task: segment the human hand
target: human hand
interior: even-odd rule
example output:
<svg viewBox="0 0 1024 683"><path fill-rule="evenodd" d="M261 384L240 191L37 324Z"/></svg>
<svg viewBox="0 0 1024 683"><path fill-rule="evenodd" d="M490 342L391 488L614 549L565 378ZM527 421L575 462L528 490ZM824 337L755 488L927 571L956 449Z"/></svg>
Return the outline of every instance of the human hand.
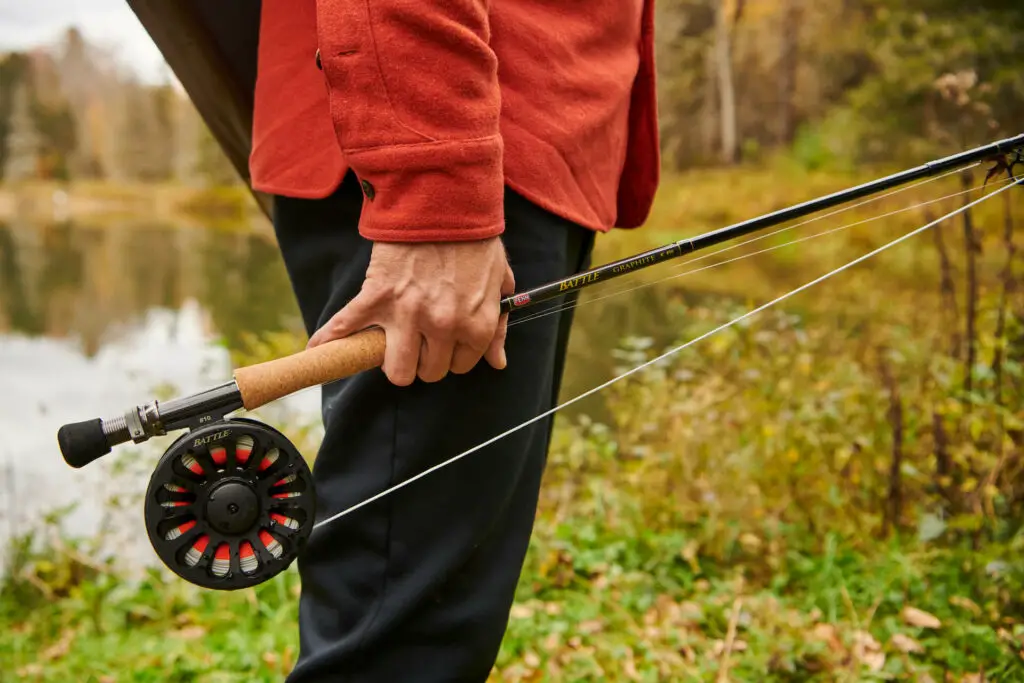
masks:
<svg viewBox="0 0 1024 683"><path fill-rule="evenodd" d="M408 386L418 377L427 382L437 382L449 373L466 374L483 358L497 370L506 366L504 346L508 314L500 314L499 298L514 293L514 277L499 236L480 241L433 243L374 243L365 280L359 294L311 336L307 349L375 325L385 329L386 344L383 370L390 381L399 386Z"/></svg>

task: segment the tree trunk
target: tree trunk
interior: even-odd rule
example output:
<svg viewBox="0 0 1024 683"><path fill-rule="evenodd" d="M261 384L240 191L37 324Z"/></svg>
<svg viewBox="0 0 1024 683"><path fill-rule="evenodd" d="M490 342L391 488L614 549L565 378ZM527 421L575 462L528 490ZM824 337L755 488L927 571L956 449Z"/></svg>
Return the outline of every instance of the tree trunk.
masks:
<svg viewBox="0 0 1024 683"><path fill-rule="evenodd" d="M790 144L795 136L795 97L797 73L799 65L799 41L802 12L802 0L786 0L786 8L782 23L781 50L779 69L779 144Z"/></svg>
<svg viewBox="0 0 1024 683"><path fill-rule="evenodd" d="M721 157L723 163L732 164L738 161L738 141L735 96L733 77L731 40L729 23L726 14L725 0L719 0L716 4L716 14L715 61L719 98Z"/></svg>

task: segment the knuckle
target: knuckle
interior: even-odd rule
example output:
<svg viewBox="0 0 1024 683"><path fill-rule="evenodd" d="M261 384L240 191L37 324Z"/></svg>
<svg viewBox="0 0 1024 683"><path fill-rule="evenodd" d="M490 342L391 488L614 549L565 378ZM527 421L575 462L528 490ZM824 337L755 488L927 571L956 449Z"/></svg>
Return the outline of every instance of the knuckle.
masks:
<svg viewBox="0 0 1024 683"><path fill-rule="evenodd" d="M403 387L408 386L416 379L416 375L415 366L411 367L393 362L384 364L383 370L388 380L394 385Z"/></svg>
<svg viewBox="0 0 1024 683"><path fill-rule="evenodd" d="M398 310L407 315L414 316L419 316L425 307L426 299L417 291L411 291L401 296L397 301L397 306Z"/></svg>
<svg viewBox="0 0 1024 683"><path fill-rule="evenodd" d="M463 359L452 365L451 371L453 374L462 375L469 373L475 366L476 362L472 359Z"/></svg>
<svg viewBox="0 0 1024 683"><path fill-rule="evenodd" d="M411 373L393 371L388 373L387 374L388 378L391 383L397 386L404 387L411 385L415 378L415 375Z"/></svg>
<svg viewBox="0 0 1024 683"><path fill-rule="evenodd" d="M447 373L444 369L431 369L429 370L421 370L418 375L421 380L427 383L436 383L443 379Z"/></svg>
<svg viewBox="0 0 1024 683"><path fill-rule="evenodd" d="M448 337L452 336L458 324L458 318L453 310L446 309L442 309L432 312L428 319L431 331L438 333L439 336Z"/></svg>
<svg viewBox="0 0 1024 683"><path fill-rule="evenodd" d="M493 338L495 333L495 329L494 325L490 325L485 321L475 321L466 327L465 336L467 343L477 350L481 350L487 347Z"/></svg>

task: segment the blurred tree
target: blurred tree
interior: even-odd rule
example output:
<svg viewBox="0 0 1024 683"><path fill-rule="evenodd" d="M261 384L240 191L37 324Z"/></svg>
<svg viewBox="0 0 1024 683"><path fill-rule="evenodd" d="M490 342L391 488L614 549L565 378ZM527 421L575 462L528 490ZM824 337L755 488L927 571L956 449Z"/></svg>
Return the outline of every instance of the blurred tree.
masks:
<svg viewBox="0 0 1024 683"><path fill-rule="evenodd" d="M178 96L170 84L166 83L152 88L148 94L151 101L152 120L151 125L153 135L151 152L154 163L151 168L152 178L156 180L170 180L174 175L176 150L178 146L177 133L175 123L175 100Z"/></svg>
<svg viewBox="0 0 1024 683"><path fill-rule="evenodd" d="M44 177L66 180L70 177L69 162L75 151L77 142L75 117L67 103L47 104L36 102L33 112L33 116L41 137L41 150Z"/></svg>
<svg viewBox="0 0 1024 683"><path fill-rule="evenodd" d="M11 53L0 59L0 179L3 179L7 161L8 151L11 140L11 118L16 100L15 93L25 82L28 69L27 57L20 53Z"/></svg>
<svg viewBox="0 0 1024 683"><path fill-rule="evenodd" d="M25 80L21 80L13 89L11 100L11 108L6 127L6 151L3 169L3 179L10 182L25 180L38 177L40 172L40 155L42 148L42 141L31 113L29 86Z"/></svg>
<svg viewBox="0 0 1024 683"><path fill-rule="evenodd" d="M157 95L153 89L133 79L123 84L120 111L120 127L121 133L118 137L117 171L126 179L152 182L169 179L173 163L173 155L169 152L174 136L169 124L169 113L162 99L166 95Z"/></svg>
<svg viewBox="0 0 1024 683"><path fill-rule="evenodd" d="M103 77L94 59L94 50L76 26L67 29L61 46L56 57L61 90L73 114L74 133L77 144L68 161L69 174L77 178L94 178L103 176L100 145L102 138L101 132L97 127L94 113L103 91Z"/></svg>
<svg viewBox="0 0 1024 683"><path fill-rule="evenodd" d="M240 177L205 124L200 118L197 139L197 170L199 178L208 186L212 187L237 185L240 181Z"/></svg>
<svg viewBox="0 0 1024 683"><path fill-rule="evenodd" d="M719 99L720 135L721 145L721 162L727 164L739 162L739 146L738 141L736 91L734 87L732 37L743 13L744 0L736 0L734 4L724 0L718 0L715 4L715 20L714 59ZM735 4L734 8L729 6Z"/></svg>
<svg viewBox="0 0 1024 683"><path fill-rule="evenodd" d="M864 38L871 46L872 74L849 92L846 100L857 126L846 129L848 153L862 159L872 159L927 155L991 141L994 137L1019 132L1019 113L1024 105L1024 75L1020 70L1024 46L1024 7L1017 1L1001 0L967 4L950 0L863 0L869 9L870 21Z"/></svg>

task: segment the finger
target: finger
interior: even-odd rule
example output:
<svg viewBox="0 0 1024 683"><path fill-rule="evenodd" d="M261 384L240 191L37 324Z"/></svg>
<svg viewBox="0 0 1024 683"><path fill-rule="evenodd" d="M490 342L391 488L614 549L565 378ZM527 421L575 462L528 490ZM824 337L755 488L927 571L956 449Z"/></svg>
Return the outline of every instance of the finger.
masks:
<svg viewBox="0 0 1024 683"><path fill-rule="evenodd" d="M391 326L385 330L385 357L382 369L390 381L397 386L409 386L416 378L421 346L423 339L415 327L405 326Z"/></svg>
<svg viewBox="0 0 1024 683"><path fill-rule="evenodd" d="M506 269L501 288L501 293L504 297L515 293L515 279L513 271L510 265L506 263Z"/></svg>
<svg viewBox="0 0 1024 683"><path fill-rule="evenodd" d="M466 344L459 344L455 346L450 368L453 374L466 374L476 366L482 356L481 352Z"/></svg>
<svg viewBox="0 0 1024 683"><path fill-rule="evenodd" d="M425 382L438 382L446 376L452 364L454 344L441 338L431 338L423 337L419 359L418 377Z"/></svg>
<svg viewBox="0 0 1024 683"><path fill-rule="evenodd" d="M307 348L312 348L332 340L343 338L369 326L371 322L370 317L375 307L376 298L362 291L314 333L307 344Z"/></svg>
<svg viewBox="0 0 1024 683"><path fill-rule="evenodd" d="M496 369L501 370L507 366L507 359L505 349L505 343L507 335L507 324L508 314L503 314L500 318L496 332L484 356L488 363Z"/></svg>

